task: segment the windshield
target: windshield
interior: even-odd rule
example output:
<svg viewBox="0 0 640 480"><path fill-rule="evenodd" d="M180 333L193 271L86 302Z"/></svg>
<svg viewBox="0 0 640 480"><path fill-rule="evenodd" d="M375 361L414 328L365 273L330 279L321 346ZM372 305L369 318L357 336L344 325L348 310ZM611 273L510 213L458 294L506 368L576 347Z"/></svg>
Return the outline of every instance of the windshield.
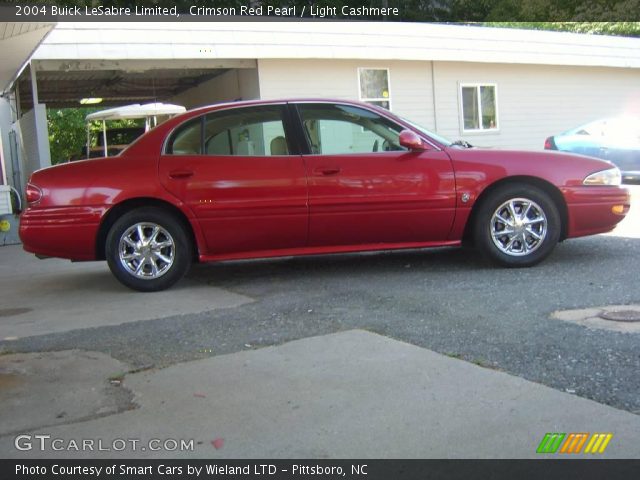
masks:
<svg viewBox="0 0 640 480"><path fill-rule="evenodd" d="M405 122L410 125L417 130L447 147L452 146L453 142L446 138L436 134L418 124L403 117L399 117Z"/></svg>

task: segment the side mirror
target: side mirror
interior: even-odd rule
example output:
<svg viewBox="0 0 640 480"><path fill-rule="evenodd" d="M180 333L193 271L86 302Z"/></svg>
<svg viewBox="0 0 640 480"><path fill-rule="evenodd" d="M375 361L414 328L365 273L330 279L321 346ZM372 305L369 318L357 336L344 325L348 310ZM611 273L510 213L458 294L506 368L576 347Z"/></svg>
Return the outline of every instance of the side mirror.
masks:
<svg viewBox="0 0 640 480"><path fill-rule="evenodd" d="M399 141L400 145L407 148L412 151L424 151L428 149L428 148L420 137L414 132L410 130L401 130L399 137Z"/></svg>

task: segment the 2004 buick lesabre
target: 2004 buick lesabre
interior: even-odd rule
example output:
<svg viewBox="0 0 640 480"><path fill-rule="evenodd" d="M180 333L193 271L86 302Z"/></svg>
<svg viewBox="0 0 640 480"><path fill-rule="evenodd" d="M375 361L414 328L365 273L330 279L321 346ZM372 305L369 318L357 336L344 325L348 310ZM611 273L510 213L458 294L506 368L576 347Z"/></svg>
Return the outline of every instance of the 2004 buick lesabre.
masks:
<svg viewBox="0 0 640 480"><path fill-rule="evenodd" d="M627 190L620 186L620 171L607 161L557 152L525 152L471 148L464 142L451 142L381 108L356 102L321 100L247 101L199 108L165 122L138 139L117 157L87 160L43 169L32 174L26 189L28 207L21 216L20 235L26 251L40 255L79 260L106 260L112 272L123 285L146 292L168 288L185 274L192 262L296 255L472 244L492 261L507 267L528 267L540 262L564 239L610 231L626 215L631 201Z"/></svg>

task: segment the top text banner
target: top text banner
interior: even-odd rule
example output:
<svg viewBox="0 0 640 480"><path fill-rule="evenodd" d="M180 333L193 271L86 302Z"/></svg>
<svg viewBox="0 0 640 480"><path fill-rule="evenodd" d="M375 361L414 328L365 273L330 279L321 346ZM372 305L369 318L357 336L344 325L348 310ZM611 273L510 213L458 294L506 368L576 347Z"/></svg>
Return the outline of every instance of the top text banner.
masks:
<svg viewBox="0 0 640 480"><path fill-rule="evenodd" d="M318 5L314 4L285 6L267 5L253 6L249 4L229 7L200 5L148 6L141 5L123 6L103 5L99 4L78 6L31 4L26 3L18 5L0 5L0 18L6 21L23 22L64 21L170 21L183 20L200 21L229 21L317 19L370 20L401 20L400 11L398 7L378 7L339 5Z"/></svg>
<svg viewBox="0 0 640 480"><path fill-rule="evenodd" d="M639 0L588 0L521 2L510 0L494 0L480 2L476 0L439 0L435 1L411 0L280 0L261 1L245 0L120 0L117 6L105 0L70 0L57 2L53 0L19 0L15 3L4 3L0 0L0 20L12 22L145 21L155 22L162 21L278 21L289 20L428 22L440 22L505 23L512 25L524 22L531 23L576 22L583 27L581 31L589 31L587 23L594 22L614 23L625 22L632 24L640 19Z"/></svg>

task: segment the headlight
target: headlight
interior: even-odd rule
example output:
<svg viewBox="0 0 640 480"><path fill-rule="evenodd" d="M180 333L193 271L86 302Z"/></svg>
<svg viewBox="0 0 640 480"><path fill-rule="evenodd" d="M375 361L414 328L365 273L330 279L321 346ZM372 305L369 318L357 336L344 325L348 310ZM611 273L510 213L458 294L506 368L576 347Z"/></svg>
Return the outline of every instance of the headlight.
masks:
<svg viewBox="0 0 640 480"><path fill-rule="evenodd" d="M589 175L583 180L583 185L614 185L612 186L621 185L622 180L621 173L617 166L609 169L596 172Z"/></svg>

